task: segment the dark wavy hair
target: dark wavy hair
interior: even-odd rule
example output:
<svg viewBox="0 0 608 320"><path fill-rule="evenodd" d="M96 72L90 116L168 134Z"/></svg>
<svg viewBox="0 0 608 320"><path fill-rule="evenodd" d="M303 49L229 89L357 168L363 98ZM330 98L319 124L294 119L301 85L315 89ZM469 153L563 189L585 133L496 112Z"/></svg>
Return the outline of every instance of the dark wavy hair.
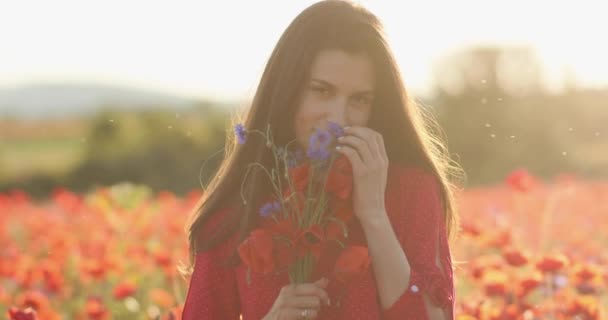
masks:
<svg viewBox="0 0 608 320"><path fill-rule="evenodd" d="M276 144L283 145L295 139L294 116L299 99L308 81L312 63L319 51L326 49L336 49L355 54L364 54L372 60L376 76L376 93L368 127L383 135L389 162L421 168L437 177L441 184L444 207L444 216L449 235L453 233L457 215L454 204L454 191L457 186L449 180L461 173L460 168L451 161L441 137L442 132L430 113L407 94L396 62L378 18L364 7L349 1L339 0L327 0L313 4L301 12L285 30L275 47L265 67L254 97L242 120L246 128L265 131L269 124ZM191 274L197 253L211 248L238 232L240 239L244 239L255 223L260 199L271 192L270 180L260 171L252 171L243 183L248 164L256 161L269 169L272 165L272 155L261 136L251 135L244 145L237 144L231 132L227 137L224 158L218 170L206 189L203 197L188 219L186 230L189 242L190 264L180 270L185 277ZM235 214L212 236L200 242L199 231L220 208L233 205L238 206ZM246 205L240 196L242 182ZM233 258L238 258L235 251Z"/></svg>

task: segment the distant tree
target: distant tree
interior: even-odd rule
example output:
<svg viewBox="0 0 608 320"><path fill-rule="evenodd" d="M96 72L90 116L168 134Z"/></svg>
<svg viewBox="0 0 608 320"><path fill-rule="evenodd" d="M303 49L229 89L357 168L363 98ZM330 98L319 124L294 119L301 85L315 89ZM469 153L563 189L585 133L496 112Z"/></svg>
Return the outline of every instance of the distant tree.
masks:
<svg viewBox="0 0 608 320"><path fill-rule="evenodd" d="M433 97L430 101L437 113L437 117L447 137L450 152L455 153L468 176L468 181L474 184L481 183L489 183L499 180L511 170L518 167L526 167L538 174L548 176L558 170L571 167L570 160L561 156L560 146L553 132L546 130L557 115L552 113L549 105L550 101L543 90L540 62L531 49L515 47L509 48L480 47L467 49L448 56L437 64L434 73Z"/></svg>

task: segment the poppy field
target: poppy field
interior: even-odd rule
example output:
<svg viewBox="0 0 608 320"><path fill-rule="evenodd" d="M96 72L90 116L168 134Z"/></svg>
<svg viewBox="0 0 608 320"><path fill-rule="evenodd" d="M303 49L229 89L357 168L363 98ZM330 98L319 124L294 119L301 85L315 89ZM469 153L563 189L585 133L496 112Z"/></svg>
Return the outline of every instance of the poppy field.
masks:
<svg viewBox="0 0 608 320"><path fill-rule="evenodd" d="M187 263L187 242L184 227L187 216L201 197L202 191L193 191L182 198L166 191L155 193L145 186L126 184L101 187L87 194L77 194L65 189L56 189L46 201L36 201L18 189L0 194L0 315L11 319L180 319L188 283L177 271L177 266ZM584 180L572 175L561 175L550 181L541 181L524 170L516 170L506 177L504 182L493 186L466 189L457 196L461 230L452 245L457 295L457 320L479 319L607 319L608 303L608 232L608 182Z"/></svg>

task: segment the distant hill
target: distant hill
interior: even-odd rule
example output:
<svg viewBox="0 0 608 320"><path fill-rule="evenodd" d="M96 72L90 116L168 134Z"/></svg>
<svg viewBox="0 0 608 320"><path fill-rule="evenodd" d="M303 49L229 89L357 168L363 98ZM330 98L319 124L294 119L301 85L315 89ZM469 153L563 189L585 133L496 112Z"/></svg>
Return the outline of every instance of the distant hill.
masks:
<svg viewBox="0 0 608 320"><path fill-rule="evenodd" d="M37 119L48 118L60 118L79 115L88 116L104 108L137 109L167 108L176 109L187 109L206 102L157 92L125 87L91 84L39 84L13 88L0 88L0 117Z"/></svg>

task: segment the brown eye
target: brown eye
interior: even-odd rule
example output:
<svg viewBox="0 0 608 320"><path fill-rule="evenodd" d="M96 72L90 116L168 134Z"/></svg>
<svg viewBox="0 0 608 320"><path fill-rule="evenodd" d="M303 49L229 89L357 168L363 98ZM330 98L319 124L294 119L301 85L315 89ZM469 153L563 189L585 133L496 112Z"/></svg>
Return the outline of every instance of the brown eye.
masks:
<svg viewBox="0 0 608 320"><path fill-rule="evenodd" d="M365 96L361 96L354 98L354 101L353 101L356 106L367 106L372 104L372 98Z"/></svg>
<svg viewBox="0 0 608 320"><path fill-rule="evenodd" d="M325 95L329 94L329 90L323 87L319 86L311 86L311 90L321 95Z"/></svg>

